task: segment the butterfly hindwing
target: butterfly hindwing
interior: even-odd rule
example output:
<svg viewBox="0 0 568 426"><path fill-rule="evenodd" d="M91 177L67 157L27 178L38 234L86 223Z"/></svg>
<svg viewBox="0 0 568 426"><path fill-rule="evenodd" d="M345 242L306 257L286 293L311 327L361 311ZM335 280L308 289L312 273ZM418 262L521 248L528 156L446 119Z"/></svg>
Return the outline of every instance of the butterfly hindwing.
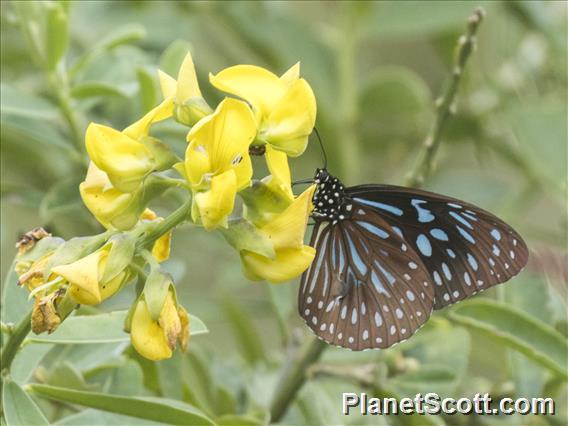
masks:
<svg viewBox="0 0 568 426"><path fill-rule="evenodd" d="M468 203L426 191L386 185L364 185L346 189L348 197L376 211L412 246L429 272L435 288L435 309L442 308L509 279L519 273L528 260L528 248L518 233L494 215Z"/></svg>
<svg viewBox="0 0 568 426"><path fill-rule="evenodd" d="M405 242L374 209L354 202L351 219L333 223L326 221L317 222L312 235L311 245L317 248L317 254L311 266L303 275L299 294L299 311L309 327L320 337L329 343L357 350L388 347L411 336L428 318L433 308L434 294L434 285L431 277L415 250Z"/></svg>

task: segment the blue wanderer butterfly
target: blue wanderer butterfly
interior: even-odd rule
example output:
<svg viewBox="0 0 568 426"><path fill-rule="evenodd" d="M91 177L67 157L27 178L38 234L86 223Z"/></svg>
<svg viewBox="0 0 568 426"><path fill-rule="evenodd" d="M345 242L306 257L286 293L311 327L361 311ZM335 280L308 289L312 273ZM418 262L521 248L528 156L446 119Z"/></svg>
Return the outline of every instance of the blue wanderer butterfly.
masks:
<svg viewBox="0 0 568 426"><path fill-rule="evenodd" d="M365 185L346 187L324 168L317 169L314 182L318 185L313 199L314 207L312 217L315 222L310 245L316 248L316 257L302 277L298 299L299 313L316 335L328 343L354 350L389 347L410 337L426 322L434 309L441 309L509 279L518 274L528 261L528 248L516 231L492 214L468 203L422 190L386 185Z"/></svg>

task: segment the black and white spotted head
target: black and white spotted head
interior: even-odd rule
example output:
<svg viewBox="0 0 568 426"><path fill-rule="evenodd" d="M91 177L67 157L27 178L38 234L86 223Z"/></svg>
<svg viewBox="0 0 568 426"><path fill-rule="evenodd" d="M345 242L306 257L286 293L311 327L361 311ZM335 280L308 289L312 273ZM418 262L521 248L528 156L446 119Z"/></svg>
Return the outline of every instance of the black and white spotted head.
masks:
<svg viewBox="0 0 568 426"><path fill-rule="evenodd" d="M321 169L317 168L314 181L317 186L313 199L314 209L311 216L316 220L330 221L335 223L350 217L353 206L351 200L345 195L345 187L340 180L329 173L325 168Z"/></svg>

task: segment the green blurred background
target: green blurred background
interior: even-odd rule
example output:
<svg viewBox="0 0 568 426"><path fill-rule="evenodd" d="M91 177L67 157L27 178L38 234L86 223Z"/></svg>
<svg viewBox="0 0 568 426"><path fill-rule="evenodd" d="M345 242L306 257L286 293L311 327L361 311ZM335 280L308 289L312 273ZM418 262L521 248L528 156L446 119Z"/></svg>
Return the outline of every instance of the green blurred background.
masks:
<svg viewBox="0 0 568 426"><path fill-rule="evenodd" d="M480 295L510 306L534 319L546 331L566 339L567 256L567 4L563 2L472 1L342 2L69 2L61 3L1 2L1 121L1 214L2 277L8 272L18 235L40 224L64 238L100 232L100 228L82 205L77 188L87 169L81 136L90 120L122 129L161 100L155 71L160 68L174 76L187 50L191 49L204 95L213 104L220 99L207 83L207 74L238 63L261 65L280 75L299 60L302 74L313 87L318 101L317 125L327 149L330 170L350 185L366 182L401 184L412 168L434 116L434 102L448 76L457 38L463 33L467 17L480 5L488 12L478 35L478 47L468 66L458 96L455 115L443 136L436 172L425 182L425 188L470 201L495 213L519 230L532 250L528 268L510 283ZM128 395L154 395L187 401L214 417L235 412L266 421L266 407L282 367L294 348L310 337L295 312L297 281L277 286L249 282L242 276L238 256L218 234L186 226L176 231L167 268L174 275L182 304L206 323L211 333L192 339L190 354L152 365L143 363L121 345L54 346L29 356L34 375L22 374L21 379ZM443 310L410 341L388 351L355 353L329 348L283 422L287 424L566 424L566 383L560 374L489 335L465 326ZM340 393L363 390L360 376L374 380L374 393L404 396L427 391L455 397L486 391L495 396L554 396L558 404L556 417L485 417L389 418L343 417L340 412ZM69 42L56 78L41 64L42 46L30 47L30 33L43 30L51 6L68 14ZM50 420L68 424L139 424L139 420L38 400ZM308 177L323 164L319 148L312 143L303 157L290 161L295 180ZM182 152L185 146L184 127L171 123L156 126L155 134ZM101 307L105 310L126 309L132 303L134 291L124 291ZM174 192L152 206L163 215L179 204L179 197ZM566 369L565 351L555 361ZM75 117L74 129L69 126L68 115Z"/></svg>

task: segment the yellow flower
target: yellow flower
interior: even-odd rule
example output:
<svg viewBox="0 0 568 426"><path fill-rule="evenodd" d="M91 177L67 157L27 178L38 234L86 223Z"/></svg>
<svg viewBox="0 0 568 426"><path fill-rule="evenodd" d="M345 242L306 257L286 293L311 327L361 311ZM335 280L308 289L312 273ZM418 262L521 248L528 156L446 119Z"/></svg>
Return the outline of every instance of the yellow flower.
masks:
<svg viewBox="0 0 568 426"><path fill-rule="evenodd" d="M189 143L185 156L185 173L194 193L192 215L194 220L200 219L204 227L208 230L221 226L226 226L227 216L231 213L237 191L249 185L252 175L252 167L248 149L256 133L256 126L253 114L247 104L235 99L225 99L217 108L214 113L204 118L195 125L188 134L187 139Z"/></svg>
<svg viewBox="0 0 568 426"><path fill-rule="evenodd" d="M258 124L258 131L257 140L261 143L267 143L291 156L298 156L303 153L307 145L309 135L314 127L316 116L316 101L312 89L306 81L299 77L299 63L290 68L281 78L263 68L250 65L237 65L223 70L216 75L210 75L210 81L212 85L221 90L246 100L252 105Z"/></svg>
<svg viewBox="0 0 568 426"><path fill-rule="evenodd" d="M170 255L172 232L170 231L157 239L154 244L152 250L152 255L158 262L162 262L168 259ZM160 221L164 219L157 216L155 212L150 209L146 208L139 219L144 220L151 221L155 220Z"/></svg>
<svg viewBox="0 0 568 426"><path fill-rule="evenodd" d="M85 205L100 223L106 228L129 229L136 224L141 214L145 207L140 190L130 193L126 192L122 192L113 186L107 174L98 168L94 162L90 162L85 181L80 184L79 188L82 199Z"/></svg>
<svg viewBox="0 0 568 426"><path fill-rule="evenodd" d="M109 257L110 250L112 244L107 244L100 249L72 263L65 265L60 265L52 268L52 273L60 276L70 283L68 289L69 294L77 303L89 305L93 305L98 304L115 294L131 277L131 271L127 268L122 270L109 280L103 281L105 270Z"/></svg>
<svg viewBox="0 0 568 426"><path fill-rule="evenodd" d="M178 73L177 81L165 72L158 70L159 79L162 92L164 98L173 98L175 105L174 115L179 122L191 126L198 122L199 120L213 112L211 108L203 98L198 83L196 73L191 54L189 51L183 61Z"/></svg>
<svg viewBox="0 0 568 426"><path fill-rule="evenodd" d="M110 127L95 123L91 123L87 129L85 139L87 151L93 163L107 174L114 187L123 192L132 192L138 188L142 180L156 168L157 160L152 150L139 140L148 135L149 131L152 124L170 117L173 111L173 99L168 98L138 121L121 132Z"/></svg>
<svg viewBox="0 0 568 426"><path fill-rule="evenodd" d="M303 243L307 222L312 206L312 199L315 188L313 184L292 202L284 211L274 217L271 221L260 227L260 232L269 238L274 247L275 257L271 258L249 250L241 250L240 255L245 274L251 280L265 280L275 283L290 280L305 271L312 262L315 255L315 249Z"/></svg>
<svg viewBox="0 0 568 426"><path fill-rule="evenodd" d="M176 303L172 290L169 290L166 296L158 319L154 320L151 315L143 295L139 299L136 303L132 316L130 325L131 343L139 354L148 359L155 361L170 358L178 340L183 351L187 348L189 337L189 318L184 308Z"/></svg>

